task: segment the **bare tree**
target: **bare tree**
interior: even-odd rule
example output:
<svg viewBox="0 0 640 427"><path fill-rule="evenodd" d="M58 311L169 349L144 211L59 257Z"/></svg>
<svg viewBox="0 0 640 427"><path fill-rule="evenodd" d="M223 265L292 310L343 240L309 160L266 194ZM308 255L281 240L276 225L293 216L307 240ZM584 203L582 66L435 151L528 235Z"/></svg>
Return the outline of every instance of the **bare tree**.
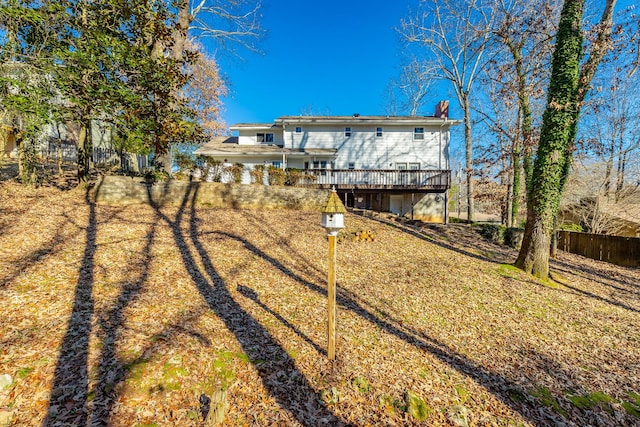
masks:
<svg viewBox="0 0 640 427"><path fill-rule="evenodd" d="M422 58L433 65L436 77L451 83L464 116L464 125L467 186L467 218L472 222L474 209L473 170L473 143L472 136L471 103L472 91L479 75L495 20L495 9L492 1L484 0L429 0L421 2L421 8L416 15L401 22L401 34L408 44L417 44L423 47Z"/></svg>
<svg viewBox="0 0 640 427"><path fill-rule="evenodd" d="M514 97L517 101L518 121L515 129L518 137L514 139L511 147L512 183L510 187L513 193L509 198L511 203L509 223L513 225L519 213L522 176L525 178L526 188L530 189L532 169L532 154L535 147L534 135L535 131L533 108L532 103L540 99L544 92L543 87L549 76L553 36L557 29L556 25L560 0L501 0L496 2L497 16L494 33L496 54L489 62L489 67L496 71L487 73L490 78L494 78L501 82L498 94L508 99Z"/></svg>
<svg viewBox="0 0 640 427"><path fill-rule="evenodd" d="M427 61L422 61L416 58L412 58L409 62L401 67L401 72L399 78L390 82L389 93L389 103L394 112L393 115L398 114L398 109L406 114L413 116L418 115L419 110L423 107L432 85L437 77L436 71L432 65Z"/></svg>
<svg viewBox="0 0 640 427"><path fill-rule="evenodd" d="M581 156L578 161L574 162L561 203L561 216L564 222L576 223L584 227L587 232L598 234L617 234L624 227L620 217L617 213L624 212L624 205L633 193L629 192L618 202L607 196L608 164L602 161L594 161L589 157Z"/></svg>
<svg viewBox="0 0 640 427"><path fill-rule="evenodd" d="M213 38L217 44L216 48L221 47L225 50L233 52L238 47L252 51L258 51L255 42L263 36L263 30L261 26L261 0L180 0L171 4L177 5L177 19L174 26L172 53L172 57L179 60L183 58L189 36L201 41L206 38Z"/></svg>

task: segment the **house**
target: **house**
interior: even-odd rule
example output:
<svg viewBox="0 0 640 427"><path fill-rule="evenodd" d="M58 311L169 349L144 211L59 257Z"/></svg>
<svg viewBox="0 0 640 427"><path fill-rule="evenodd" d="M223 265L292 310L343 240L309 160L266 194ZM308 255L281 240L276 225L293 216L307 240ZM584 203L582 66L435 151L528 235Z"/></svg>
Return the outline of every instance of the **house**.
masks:
<svg viewBox="0 0 640 427"><path fill-rule="evenodd" d="M461 122L448 119L448 102L443 101L438 104L435 116L361 116L357 114L350 116L281 116L272 123L241 123L229 127L237 136L217 138L197 149L195 153L227 165L240 164L244 166L243 183L251 183L250 170L259 165L284 169L295 168L314 178L303 185L310 187L323 188L335 187L347 206L385 211L433 222L445 222L447 217L447 197L451 179L449 155L450 127Z"/></svg>
<svg viewBox="0 0 640 427"><path fill-rule="evenodd" d="M596 234L603 234L627 237L640 237L640 195L634 192L627 196L619 203L602 196L583 197L577 203L563 203L559 210L559 224L568 226L579 225L588 232Z"/></svg>

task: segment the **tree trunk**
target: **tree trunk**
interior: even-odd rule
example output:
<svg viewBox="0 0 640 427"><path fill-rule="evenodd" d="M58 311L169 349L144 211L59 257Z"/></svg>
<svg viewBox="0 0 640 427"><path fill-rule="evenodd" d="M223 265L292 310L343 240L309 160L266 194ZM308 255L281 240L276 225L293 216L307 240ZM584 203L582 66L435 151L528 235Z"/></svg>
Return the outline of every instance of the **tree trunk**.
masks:
<svg viewBox="0 0 640 427"><path fill-rule="evenodd" d="M61 178L62 177L64 173L63 168L63 157L62 142L60 128L60 123L56 121L57 137L57 158L58 174Z"/></svg>
<svg viewBox="0 0 640 427"><path fill-rule="evenodd" d="M87 183L90 177L90 160L92 153L92 146L89 125L89 120L83 117L80 121L80 126L78 140L77 169L78 183L83 184Z"/></svg>
<svg viewBox="0 0 640 427"><path fill-rule="evenodd" d="M513 227L517 225L520 203L522 168L520 146L515 146L512 154L511 189L511 199L510 201L511 205L509 221L508 222L510 227Z"/></svg>
<svg viewBox="0 0 640 427"><path fill-rule="evenodd" d="M578 80L580 73L580 61L582 54L582 16L584 0L564 0L553 58L551 76L548 91L547 104L543 117L543 123L532 178L532 187L528 200L527 221L523 243L515 265L541 279L547 279L549 272L548 261L551 235L555 218L557 213L566 165L569 161L568 150L579 113L578 100Z"/></svg>
<svg viewBox="0 0 640 427"><path fill-rule="evenodd" d="M605 179L603 184L604 190L604 196L608 199L611 188L612 168L613 168L614 150L615 150L612 145L611 148L610 153L605 163Z"/></svg>
<svg viewBox="0 0 640 427"><path fill-rule="evenodd" d="M555 259L557 255L558 235L558 216L556 215L554 219L554 221L551 240L550 247L550 257Z"/></svg>
<svg viewBox="0 0 640 427"><path fill-rule="evenodd" d="M513 217L512 213L514 192L513 189L513 168L511 168L508 176L506 181L507 183L507 191L505 203L504 220L504 224L508 227L513 227Z"/></svg>
<svg viewBox="0 0 640 427"><path fill-rule="evenodd" d="M624 181L627 159L628 151L624 150L621 154L618 161L618 170L616 186L615 197L615 201L618 202L620 201L624 187Z"/></svg>
<svg viewBox="0 0 640 427"><path fill-rule="evenodd" d="M472 141L471 108L469 99L469 95L465 93L463 97L464 122L465 130L466 160L467 188L467 218L469 222L473 222L474 204L473 166Z"/></svg>
<svg viewBox="0 0 640 427"><path fill-rule="evenodd" d="M548 227L542 218L537 215L532 205L528 203L527 212L527 220L521 248L518 258L515 264L517 267L539 278L548 278L549 270L548 262L549 260L550 235L547 231Z"/></svg>
<svg viewBox="0 0 640 427"><path fill-rule="evenodd" d="M173 32L172 58L178 61L182 61L184 56L183 54L187 38L187 32L191 22L192 18L189 12L190 6L190 0L181 0L179 3L179 8L177 22Z"/></svg>

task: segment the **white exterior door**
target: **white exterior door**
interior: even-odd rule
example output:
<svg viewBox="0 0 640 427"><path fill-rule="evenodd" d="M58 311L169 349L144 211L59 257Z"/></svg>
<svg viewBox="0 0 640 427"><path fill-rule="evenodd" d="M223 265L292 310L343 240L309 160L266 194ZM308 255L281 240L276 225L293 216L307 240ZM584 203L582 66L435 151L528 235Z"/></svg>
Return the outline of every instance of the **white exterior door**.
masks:
<svg viewBox="0 0 640 427"><path fill-rule="evenodd" d="M402 215L403 197L402 195L390 195L390 212L398 215Z"/></svg>

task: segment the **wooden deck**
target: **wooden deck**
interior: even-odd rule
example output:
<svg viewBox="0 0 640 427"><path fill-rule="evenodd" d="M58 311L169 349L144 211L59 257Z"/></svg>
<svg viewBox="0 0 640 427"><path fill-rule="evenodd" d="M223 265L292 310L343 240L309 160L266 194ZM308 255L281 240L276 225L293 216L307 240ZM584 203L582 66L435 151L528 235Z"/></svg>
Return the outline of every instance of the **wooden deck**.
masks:
<svg viewBox="0 0 640 427"><path fill-rule="evenodd" d="M445 191L450 187L451 175L451 170L393 170L351 169L347 170L331 169L306 169L306 173L315 177L315 181L304 186L319 188L329 188L334 187L338 190L343 189L379 190L424 191Z"/></svg>

